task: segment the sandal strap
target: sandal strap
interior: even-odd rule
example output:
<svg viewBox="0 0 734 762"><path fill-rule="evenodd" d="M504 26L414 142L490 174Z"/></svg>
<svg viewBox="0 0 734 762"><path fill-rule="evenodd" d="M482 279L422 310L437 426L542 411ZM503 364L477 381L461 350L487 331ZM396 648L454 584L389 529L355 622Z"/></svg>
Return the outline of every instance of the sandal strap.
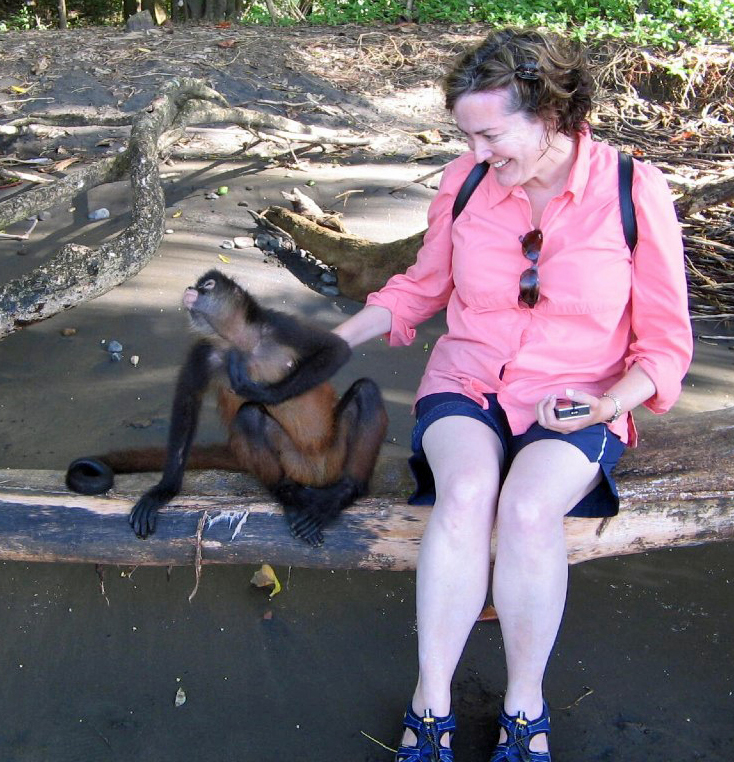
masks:
<svg viewBox="0 0 734 762"><path fill-rule="evenodd" d="M529 744L534 736L543 733L550 735L550 718L547 705L544 701L541 715L534 720L530 721L526 719L524 712L520 712L512 718L502 709L498 720L500 725L507 732L507 741L497 744L489 762L551 762L550 752L530 751Z"/></svg>
<svg viewBox="0 0 734 762"><path fill-rule="evenodd" d="M540 733L550 733L550 719L549 710L547 705L544 701L541 715L534 720L528 721L523 711L511 718L502 707L498 721L501 726L510 734L516 734L519 730L521 735L531 738Z"/></svg>
<svg viewBox="0 0 734 762"><path fill-rule="evenodd" d="M415 746L400 745L396 753L395 762L453 762L454 758L452 748L439 745L443 734L448 733L452 736L456 728L455 716L452 711L446 717L436 717L430 716L421 718L412 709L410 702L404 715L403 726L415 733L417 740Z"/></svg>

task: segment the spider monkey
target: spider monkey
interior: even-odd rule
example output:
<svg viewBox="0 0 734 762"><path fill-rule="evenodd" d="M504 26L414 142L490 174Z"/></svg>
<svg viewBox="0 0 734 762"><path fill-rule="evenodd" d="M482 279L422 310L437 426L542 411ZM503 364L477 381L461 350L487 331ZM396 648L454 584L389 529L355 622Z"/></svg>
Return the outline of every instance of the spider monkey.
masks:
<svg viewBox="0 0 734 762"><path fill-rule="evenodd" d="M328 379L351 357L349 344L330 331L302 323L291 315L262 307L246 290L217 270L210 270L184 292L183 303L189 312L192 328L199 335L179 373L171 417L167 450L120 451L95 458L80 458L69 465L66 480L69 489L85 494L98 494L112 487L115 473L163 469L162 479L138 500L128 519L137 536L143 538L155 531L156 513L180 491L184 469L191 454L191 467L242 470L253 473L282 505L293 535L314 546L323 543L323 526L365 493L387 428L387 416L378 386L370 379L359 379L339 399ZM229 430L228 446L191 448L203 396L209 386L216 386L220 416Z"/></svg>

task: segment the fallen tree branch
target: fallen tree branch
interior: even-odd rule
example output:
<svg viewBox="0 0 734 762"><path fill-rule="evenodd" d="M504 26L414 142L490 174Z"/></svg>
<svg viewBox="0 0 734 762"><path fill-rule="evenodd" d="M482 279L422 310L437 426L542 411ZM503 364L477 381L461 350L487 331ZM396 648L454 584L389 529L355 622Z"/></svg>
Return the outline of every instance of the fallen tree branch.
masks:
<svg viewBox="0 0 734 762"><path fill-rule="evenodd" d="M136 498L158 478L152 474L120 476L115 491L108 496L86 497L67 492L61 472L0 470L0 560L85 562L109 564L193 565L200 550L202 563L266 563L321 568L414 569L419 545L430 508L408 506L404 500L412 486L404 458L382 457L373 481L374 497L362 499L327 528L325 546L315 549L291 537L279 507L248 476L219 472L188 473L183 494L160 512L156 533L144 542L135 537L126 518ZM610 519L567 518L564 523L570 563L661 548L692 545L734 539L734 407L676 419L650 422L643 428L640 447L625 454L616 470L622 506L618 516ZM205 510L209 515L199 534L197 528Z"/></svg>
<svg viewBox="0 0 734 762"><path fill-rule="evenodd" d="M327 264L338 268L339 288L344 295L362 302L369 293L382 287L392 274L405 271L415 260L417 252L421 245L425 230L407 238L387 243L377 243L346 233L340 233L326 228L283 207L271 207L262 213L266 219L291 235L299 247L305 249Z"/></svg>
<svg viewBox="0 0 734 762"><path fill-rule="evenodd" d="M682 218L734 199L734 178L730 177L725 179L704 184L678 198L675 203L678 215Z"/></svg>

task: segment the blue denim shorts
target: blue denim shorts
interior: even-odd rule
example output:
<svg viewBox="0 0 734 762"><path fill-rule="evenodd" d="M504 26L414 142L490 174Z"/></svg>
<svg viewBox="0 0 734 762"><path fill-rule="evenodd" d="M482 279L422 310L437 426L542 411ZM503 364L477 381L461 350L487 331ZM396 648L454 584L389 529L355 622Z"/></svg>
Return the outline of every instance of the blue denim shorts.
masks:
<svg viewBox="0 0 734 762"><path fill-rule="evenodd" d="M422 447L423 436L428 426L441 418L451 416L466 416L483 422L497 434L502 445L505 457L505 474L517 453L532 442L548 439L555 439L568 442L583 452L590 462L598 462L603 477L600 483L566 515L580 517L604 517L617 515L619 507L619 498L613 471L626 447L617 435L611 432L605 424L599 423L569 434L558 433L545 428L536 422L523 434L513 436L504 411L498 402L496 394L486 394L489 406L486 411L476 402L462 394L450 392L443 392L422 397L416 404L417 421L412 434L412 455L409 462L416 482L416 489L407 502L414 505L432 505L435 501L435 485L433 475Z"/></svg>

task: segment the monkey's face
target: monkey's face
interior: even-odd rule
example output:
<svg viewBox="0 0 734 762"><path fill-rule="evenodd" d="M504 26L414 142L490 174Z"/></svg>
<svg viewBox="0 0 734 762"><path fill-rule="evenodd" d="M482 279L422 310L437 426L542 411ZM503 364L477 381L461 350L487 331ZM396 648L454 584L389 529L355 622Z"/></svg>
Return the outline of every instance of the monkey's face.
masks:
<svg viewBox="0 0 734 762"><path fill-rule="evenodd" d="M195 286L185 289L183 296L183 304L189 312L193 330L207 337L215 335L233 341L244 326L246 319L248 296L235 282L217 270L210 270L199 278Z"/></svg>

